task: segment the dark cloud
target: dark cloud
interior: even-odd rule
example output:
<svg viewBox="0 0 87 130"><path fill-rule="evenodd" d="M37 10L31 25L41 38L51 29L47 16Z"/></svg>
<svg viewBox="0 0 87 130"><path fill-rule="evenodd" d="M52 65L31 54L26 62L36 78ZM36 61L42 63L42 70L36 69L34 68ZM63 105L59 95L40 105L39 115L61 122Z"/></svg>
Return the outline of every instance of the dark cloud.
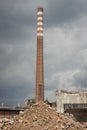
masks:
<svg viewBox="0 0 87 130"><path fill-rule="evenodd" d="M57 0L51 1L49 0L48 3L48 9L46 13L46 18L45 22L46 20L46 25L48 26L52 25L51 26L63 25L71 23L77 19L78 19L83 16L86 15L87 15L87 9L86 7L87 1L83 0L84 1L80 0L75 0L71 1L73 0L69 0L63 1L65 0Z"/></svg>
<svg viewBox="0 0 87 130"><path fill-rule="evenodd" d="M87 75L87 71L82 71L80 72L75 75L74 74L74 78L73 85L77 86L79 89L87 89L87 80L86 79Z"/></svg>
<svg viewBox="0 0 87 130"><path fill-rule="evenodd" d="M1 17L0 22L0 39L1 39L3 43L14 44L14 43L18 44L22 42L23 43L25 42L26 45L26 40L29 40L33 38L32 34L35 35L36 21L36 13L37 9L34 4L33 2L26 0L25 2L22 0L14 0L16 1L10 0L4 0L0 2L0 19Z"/></svg>

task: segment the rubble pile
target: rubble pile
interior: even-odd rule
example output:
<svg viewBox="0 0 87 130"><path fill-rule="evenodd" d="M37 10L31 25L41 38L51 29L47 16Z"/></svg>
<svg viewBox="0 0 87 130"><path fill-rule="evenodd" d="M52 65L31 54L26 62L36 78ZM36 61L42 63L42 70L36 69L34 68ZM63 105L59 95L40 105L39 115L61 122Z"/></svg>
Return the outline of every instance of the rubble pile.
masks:
<svg viewBox="0 0 87 130"><path fill-rule="evenodd" d="M84 128L84 130L87 130L87 122L82 122L82 124Z"/></svg>
<svg viewBox="0 0 87 130"><path fill-rule="evenodd" d="M74 121L73 119L69 117L64 115L65 114L61 114L57 112L46 104L41 102L40 103L33 105L30 109L25 111L25 112L20 114L17 116L12 120L8 122L9 121L4 122L4 123L0 130L84 130L83 126L78 122Z"/></svg>

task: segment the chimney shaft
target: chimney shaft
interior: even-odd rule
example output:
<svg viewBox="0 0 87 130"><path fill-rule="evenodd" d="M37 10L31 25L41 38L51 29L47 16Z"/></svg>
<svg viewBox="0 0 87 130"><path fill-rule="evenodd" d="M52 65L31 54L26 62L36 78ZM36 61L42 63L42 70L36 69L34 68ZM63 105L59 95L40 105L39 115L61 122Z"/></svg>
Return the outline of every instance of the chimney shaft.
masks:
<svg viewBox="0 0 87 130"><path fill-rule="evenodd" d="M37 50L36 65L36 102L43 101L44 101L44 77L43 62L43 8L38 8L37 11Z"/></svg>

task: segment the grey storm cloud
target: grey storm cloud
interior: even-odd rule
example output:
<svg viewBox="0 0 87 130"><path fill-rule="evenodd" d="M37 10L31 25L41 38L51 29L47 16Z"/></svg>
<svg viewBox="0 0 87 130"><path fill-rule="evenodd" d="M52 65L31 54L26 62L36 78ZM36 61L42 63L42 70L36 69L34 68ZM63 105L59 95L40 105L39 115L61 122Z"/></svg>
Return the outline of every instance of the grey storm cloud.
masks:
<svg viewBox="0 0 87 130"><path fill-rule="evenodd" d="M74 80L73 78L74 82L73 80L73 85L75 85L80 89L87 89L87 78L86 80L87 75L87 71L82 71L78 73L75 75L74 76Z"/></svg>
<svg viewBox="0 0 87 130"><path fill-rule="evenodd" d="M0 23L0 36L3 42L11 43L10 42L12 43L10 44L14 43L14 42L13 42L11 41L16 41L15 42L15 44L19 39L19 41L25 38L26 40L26 38L31 36L31 35L30 31L27 36L27 30L28 32L27 27L31 28L30 29L31 31L34 24L35 23L31 21L34 21L34 15L32 15L32 13L28 7L27 9L25 4L23 8L23 4L22 6L23 2L18 4L18 3L16 0L15 2L11 1L3 1L3 4L0 4L1 7L0 8L1 12L0 10L1 13L0 14L1 18ZM11 4L8 4L9 3Z"/></svg>
<svg viewBox="0 0 87 130"><path fill-rule="evenodd" d="M86 9L87 2L84 0L57 0L51 1L53 0L43 0L45 1L37 0L32 0L34 1L28 0L1 0L0 3L0 103L4 102L6 104L15 104L19 103L23 104L27 98L33 98L35 95L35 79L36 73L35 75L36 69L36 37L37 7L44 7L44 67L45 75L44 73L45 81L45 98L48 94L49 101L55 98L55 91L57 88L61 88L65 87L65 89L79 88L79 86L85 89L87 84L86 77L87 73L86 69L87 63L86 57L87 51L87 42L86 37L87 31L87 23L86 25L87 17L87 7Z"/></svg>
<svg viewBox="0 0 87 130"><path fill-rule="evenodd" d="M47 26L55 26L59 25L59 26L64 24L71 23L77 19L78 19L83 16L86 15L87 11L86 5L87 3L87 1L83 0L84 1L78 0L72 0L74 1L70 0L65 0L67 1L61 0L57 0L51 1L49 0L48 3L48 9L46 13L47 14L46 18Z"/></svg>

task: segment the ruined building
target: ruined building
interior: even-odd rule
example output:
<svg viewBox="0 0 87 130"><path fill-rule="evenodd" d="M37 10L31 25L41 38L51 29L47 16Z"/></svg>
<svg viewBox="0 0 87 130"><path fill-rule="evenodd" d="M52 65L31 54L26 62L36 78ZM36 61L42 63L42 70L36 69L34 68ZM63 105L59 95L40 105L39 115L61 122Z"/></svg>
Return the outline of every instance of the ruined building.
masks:
<svg viewBox="0 0 87 130"><path fill-rule="evenodd" d="M58 112L65 113L63 112L67 109L72 109L76 108L74 109L79 108L87 108L87 91L69 91L57 90L56 93L57 104L57 108Z"/></svg>
<svg viewBox="0 0 87 130"><path fill-rule="evenodd" d="M76 120L84 122L87 122L87 91L70 91L72 92L68 91L58 90L56 92L57 106L57 111L61 113L69 113L69 114L73 115Z"/></svg>

